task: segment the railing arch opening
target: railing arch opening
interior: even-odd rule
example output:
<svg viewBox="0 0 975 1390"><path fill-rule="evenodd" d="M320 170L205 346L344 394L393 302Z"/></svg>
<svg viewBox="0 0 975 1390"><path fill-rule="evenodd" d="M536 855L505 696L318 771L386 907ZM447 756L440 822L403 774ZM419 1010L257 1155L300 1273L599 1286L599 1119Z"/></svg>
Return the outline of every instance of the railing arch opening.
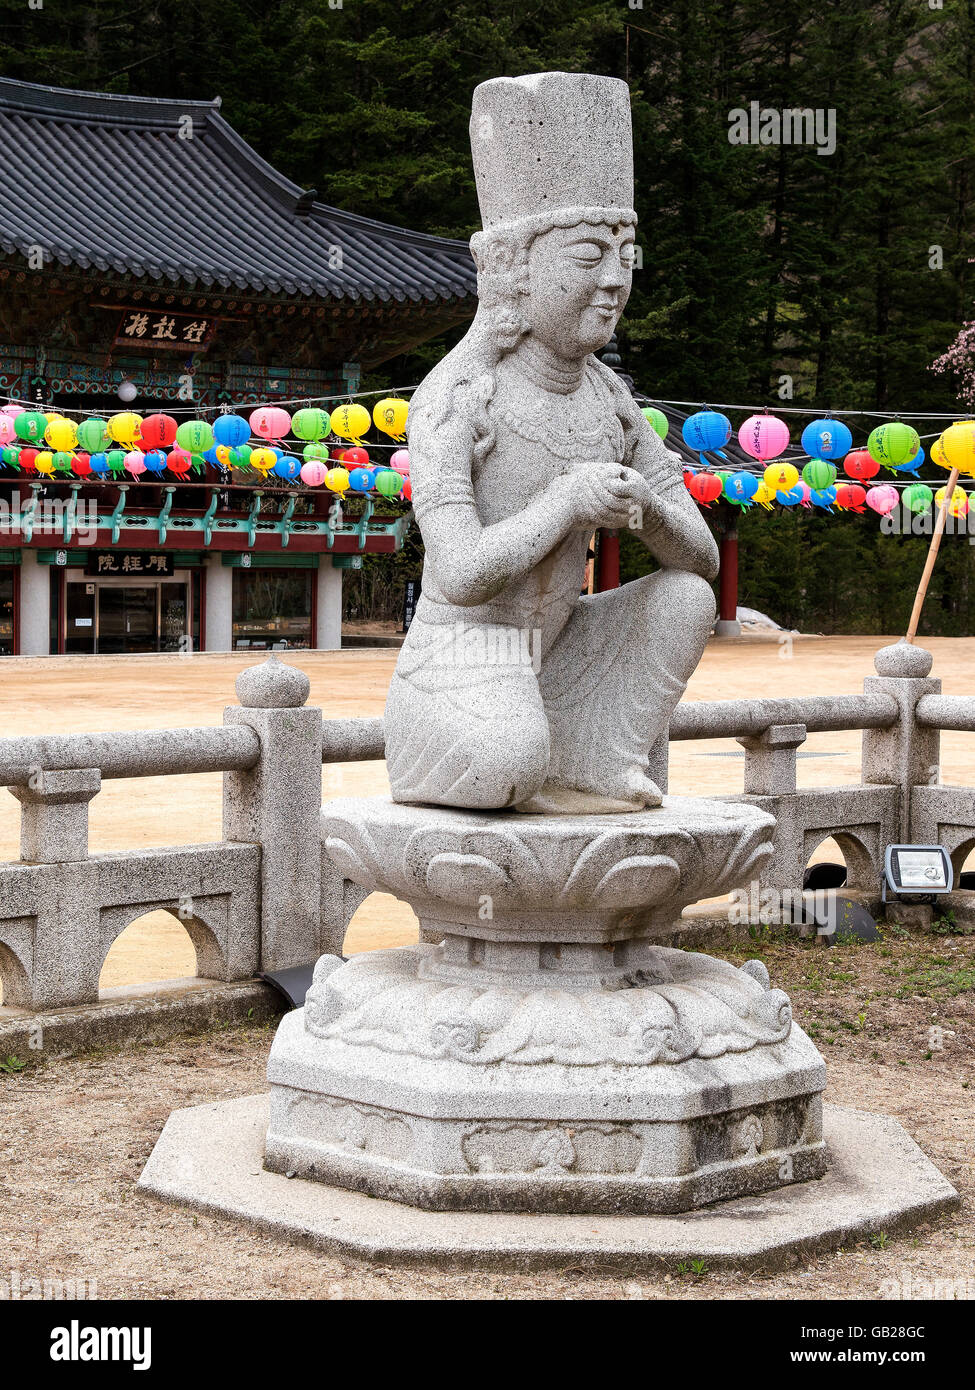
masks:
<svg viewBox="0 0 975 1390"><path fill-rule="evenodd" d="M384 948L414 944L421 938L418 918L408 905L388 894L373 891L360 905L349 922L345 932L342 951L345 956Z"/></svg>

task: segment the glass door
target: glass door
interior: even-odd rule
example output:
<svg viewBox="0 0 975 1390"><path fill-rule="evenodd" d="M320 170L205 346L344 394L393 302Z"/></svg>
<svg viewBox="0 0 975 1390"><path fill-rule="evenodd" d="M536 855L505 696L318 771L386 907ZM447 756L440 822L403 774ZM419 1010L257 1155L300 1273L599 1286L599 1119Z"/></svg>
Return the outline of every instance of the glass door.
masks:
<svg viewBox="0 0 975 1390"><path fill-rule="evenodd" d="M104 653L154 652L158 650L158 626L159 584L148 586L128 586L98 585L98 607L97 652Z"/></svg>

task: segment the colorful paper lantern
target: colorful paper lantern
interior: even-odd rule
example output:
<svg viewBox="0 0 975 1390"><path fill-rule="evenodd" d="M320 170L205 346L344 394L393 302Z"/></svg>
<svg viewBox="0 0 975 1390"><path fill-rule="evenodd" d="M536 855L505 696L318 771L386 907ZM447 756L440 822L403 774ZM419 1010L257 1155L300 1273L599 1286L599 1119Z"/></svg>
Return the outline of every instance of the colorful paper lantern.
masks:
<svg viewBox="0 0 975 1390"><path fill-rule="evenodd" d="M89 461L90 465L91 473L96 476L102 476L108 473L109 469L108 458L106 451L96 451L90 455Z"/></svg>
<svg viewBox="0 0 975 1390"><path fill-rule="evenodd" d="M758 479L752 474L746 471L740 471L729 475L724 482L724 496L730 502L746 508L750 505L759 485Z"/></svg>
<svg viewBox="0 0 975 1390"><path fill-rule="evenodd" d="M48 423L46 415L39 411L27 410L15 417L14 425L17 438L29 443L35 443L44 439Z"/></svg>
<svg viewBox="0 0 975 1390"><path fill-rule="evenodd" d="M843 422L829 418L814 420L804 428L801 438L801 446L811 458L819 460L839 460L852 448L852 434Z"/></svg>
<svg viewBox="0 0 975 1390"><path fill-rule="evenodd" d="M776 500L783 506L790 507L798 505L802 503L806 500L806 494L803 490L803 485L798 482L791 489L785 490L778 490L776 494Z"/></svg>
<svg viewBox="0 0 975 1390"><path fill-rule="evenodd" d="M961 474L975 475L975 421L955 422L945 430L940 437L941 451L950 468L956 468Z"/></svg>
<svg viewBox="0 0 975 1390"><path fill-rule="evenodd" d="M278 456L272 449L264 447L254 448L250 457L249 465L265 476L274 468L278 460Z"/></svg>
<svg viewBox="0 0 975 1390"><path fill-rule="evenodd" d="M769 465L764 471L763 480L771 493L786 492L794 488L799 480L799 471L793 464L785 462L778 462ZM771 417L752 417L758 419Z"/></svg>
<svg viewBox="0 0 975 1390"><path fill-rule="evenodd" d="M249 415L250 431L265 440L281 440L289 433L291 426L291 415L281 407L263 405Z"/></svg>
<svg viewBox="0 0 975 1390"><path fill-rule="evenodd" d="M370 459L368 452L364 447L356 446L342 450L339 455L340 462L349 469L369 467Z"/></svg>
<svg viewBox="0 0 975 1390"><path fill-rule="evenodd" d="M389 462L390 467L405 477L410 475L410 457L407 450L397 450L391 456Z"/></svg>
<svg viewBox="0 0 975 1390"><path fill-rule="evenodd" d="M321 460L312 460L301 465L300 470L301 481L311 487L318 487L325 483L329 472Z"/></svg>
<svg viewBox="0 0 975 1390"><path fill-rule="evenodd" d="M814 507L828 511L832 511L836 498L836 489L833 485L823 489L812 489L810 493L810 503Z"/></svg>
<svg viewBox="0 0 975 1390"><path fill-rule="evenodd" d="M880 464L867 449L859 449L848 453L843 462L844 471L848 477L852 478L859 482L865 482L876 476L880 468Z"/></svg>
<svg viewBox="0 0 975 1390"><path fill-rule="evenodd" d="M369 412L363 406L349 402L338 407L330 415L330 425L332 432L341 438L349 440L357 444L361 442L361 436L368 431L371 422Z"/></svg>
<svg viewBox="0 0 975 1390"><path fill-rule="evenodd" d="M930 450L930 457L932 462L947 471L951 471L951 466L948 461L943 449L943 436L939 436L932 444Z"/></svg>
<svg viewBox="0 0 975 1390"><path fill-rule="evenodd" d="M334 467L327 470L324 481L326 486L330 491L343 494L348 490L350 481L348 471L340 467Z"/></svg>
<svg viewBox="0 0 975 1390"><path fill-rule="evenodd" d="M320 443L314 442L305 445L302 451L302 459L307 462L314 460L319 460L323 461L329 459L330 455L328 447Z"/></svg>
<svg viewBox="0 0 975 1390"><path fill-rule="evenodd" d="M871 487L867 492L865 500L868 507L879 515L886 515L896 508L899 502L898 490L890 484Z"/></svg>
<svg viewBox="0 0 975 1390"><path fill-rule="evenodd" d="M371 491L374 483L375 473L370 468L353 468L349 473L349 486L352 491L365 494Z"/></svg>
<svg viewBox="0 0 975 1390"><path fill-rule="evenodd" d="M708 461L705 457L706 452L712 452L723 458L727 457L722 450L731 437L732 429L731 422L724 414L714 411L700 411L688 417L682 425L682 436L687 446L698 453L702 464L707 466Z"/></svg>
<svg viewBox="0 0 975 1390"><path fill-rule="evenodd" d="M212 428L208 422L201 420L189 420L180 424L177 429L175 439L177 445L191 454L196 453L202 453L213 446L214 440Z"/></svg>
<svg viewBox="0 0 975 1390"><path fill-rule="evenodd" d="M45 433L45 440L55 451L72 451L78 444L77 428L74 422L64 417L60 417L48 424Z"/></svg>
<svg viewBox="0 0 975 1390"><path fill-rule="evenodd" d="M145 458L144 453L140 450L132 450L125 454L124 465L125 471L129 473L132 477L137 477L146 472Z"/></svg>
<svg viewBox="0 0 975 1390"><path fill-rule="evenodd" d="M109 472L113 474L119 474L124 472L126 452L120 449L108 450L107 456Z"/></svg>
<svg viewBox="0 0 975 1390"><path fill-rule="evenodd" d="M53 452L48 450L38 451L35 460L35 468L38 474L45 476L52 476L55 470L54 457Z"/></svg>
<svg viewBox="0 0 975 1390"><path fill-rule="evenodd" d="M246 443L251 435L251 428L247 420L239 415L232 413L224 413L215 419L212 427L214 440L220 445L230 448L239 446Z"/></svg>
<svg viewBox="0 0 975 1390"><path fill-rule="evenodd" d="M790 435L788 425L777 417L765 413L748 417L739 428L738 435L739 444L746 453L762 462L778 458L790 444ZM798 470L794 469L796 480L798 480Z"/></svg>
<svg viewBox="0 0 975 1390"><path fill-rule="evenodd" d="M802 468L802 480L807 483L811 491L823 491L834 483L836 476L836 466L819 456L813 458Z"/></svg>
<svg viewBox="0 0 975 1390"><path fill-rule="evenodd" d="M159 449L171 447L176 440L178 427L177 422L173 417L161 413L157 413L146 417L142 422L141 431L141 442L149 449Z"/></svg>
<svg viewBox="0 0 975 1390"><path fill-rule="evenodd" d="M404 483L402 493L403 498L408 502L412 502L412 486L411 481L408 477Z"/></svg>
<svg viewBox="0 0 975 1390"><path fill-rule="evenodd" d="M776 498L776 491L769 487L768 483L763 478L758 484L753 499L757 503L765 509L770 511L774 510L773 503Z"/></svg>
<svg viewBox="0 0 975 1390"><path fill-rule="evenodd" d="M79 451L74 454L72 462L72 470L80 479L89 476L92 472L89 453L83 451Z"/></svg>
<svg viewBox="0 0 975 1390"><path fill-rule="evenodd" d="M153 474L160 473L165 470L167 462L167 455L160 449L152 449L145 452L144 457L144 462L146 470Z"/></svg>
<svg viewBox="0 0 975 1390"><path fill-rule="evenodd" d="M107 423L103 418L91 417L81 422L77 428L77 441L82 448L90 453L103 451L111 441L107 432Z"/></svg>
<svg viewBox="0 0 975 1390"><path fill-rule="evenodd" d="M291 422L291 430L298 439L309 441L316 441L322 439L329 433L330 427L329 413L318 408L304 408L295 413Z"/></svg>
<svg viewBox="0 0 975 1390"><path fill-rule="evenodd" d="M14 417L0 413L0 445L7 445L17 438Z"/></svg>
<svg viewBox="0 0 975 1390"><path fill-rule="evenodd" d="M723 490L722 480L712 473L702 472L694 475L690 482L688 490L693 498L701 505L707 507L720 496Z"/></svg>
<svg viewBox="0 0 975 1390"><path fill-rule="evenodd" d="M852 511L863 515L866 496L866 490L857 484L842 484L835 489L836 493L835 505L843 511Z"/></svg>
<svg viewBox="0 0 975 1390"><path fill-rule="evenodd" d="M408 412L408 402L400 398L391 397L382 399L374 406L372 414L373 421L377 428L398 441L404 439Z"/></svg>
<svg viewBox="0 0 975 1390"><path fill-rule="evenodd" d="M961 488L956 486L949 500L947 509L949 514L954 517L959 517L967 514L969 507L968 494ZM947 495L947 486L936 491L934 500L936 506L940 511Z"/></svg>
<svg viewBox="0 0 975 1390"><path fill-rule="evenodd" d="M378 493L388 498L398 497L402 491L403 477L395 469L379 469L375 477L375 488Z"/></svg>
<svg viewBox="0 0 975 1390"><path fill-rule="evenodd" d="M184 477L188 475L192 464L192 454L181 446L172 448L167 456L167 467L169 471L178 477Z"/></svg>
<svg viewBox="0 0 975 1390"><path fill-rule="evenodd" d="M285 454L276 463L273 470L274 475L288 481L294 481L299 477L303 466L299 458L293 455Z"/></svg>
<svg viewBox="0 0 975 1390"><path fill-rule="evenodd" d="M927 511L931 507L934 494L930 487L922 483L915 483L904 489L902 496L903 503L913 512L918 514Z"/></svg>
<svg viewBox="0 0 975 1390"><path fill-rule="evenodd" d="M913 459L921 445L917 431L911 426L901 421L892 421L875 428L868 437L867 448L872 458L882 465L895 468Z"/></svg>
<svg viewBox="0 0 975 1390"><path fill-rule="evenodd" d="M74 460L74 453L70 450L56 450L53 455L54 465L54 472L67 475L71 473Z"/></svg>
<svg viewBox="0 0 975 1390"><path fill-rule="evenodd" d="M120 412L108 418L106 429L110 439L115 443L131 448L141 440L141 428L143 421L141 416L134 412Z"/></svg>
<svg viewBox="0 0 975 1390"><path fill-rule="evenodd" d="M642 407L642 413L649 423L654 431L661 440L665 440L669 430L669 422L665 414L660 409L650 406Z"/></svg>

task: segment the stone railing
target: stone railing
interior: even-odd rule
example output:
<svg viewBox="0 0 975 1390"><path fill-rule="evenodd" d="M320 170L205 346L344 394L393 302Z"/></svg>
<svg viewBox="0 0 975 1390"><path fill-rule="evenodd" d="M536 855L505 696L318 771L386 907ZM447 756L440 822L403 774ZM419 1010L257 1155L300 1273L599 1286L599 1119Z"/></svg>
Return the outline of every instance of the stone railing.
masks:
<svg viewBox="0 0 975 1390"><path fill-rule="evenodd" d="M237 678L238 705L227 708L222 727L0 739L0 779L21 803L21 859L0 866L0 967L5 1005L36 1012L95 1003L102 964L116 937L135 919L159 907L177 914L194 942L200 977L235 982L341 951L347 925L366 892L341 876L320 847L321 765L383 758L383 728L381 719L323 720L321 710L305 704L310 684L303 673L272 658ZM686 703L675 711L669 741L734 737L744 748L744 791L723 800L752 802L776 816L776 849L760 886L796 891L812 851L831 835L845 851L851 889L878 890L887 843L944 843L958 871L975 842L975 789L940 785L940 729L975 731L975 698L942 696L927 653L900 643L880 652L862 695ZM88 807L104 779L214 772L223 772L223 839L217 843L88 855ZM810 732L863 729L862 776L859 784L796 789L796 754ZM667 789L667 748L654 749L650 773Z"/></svg>

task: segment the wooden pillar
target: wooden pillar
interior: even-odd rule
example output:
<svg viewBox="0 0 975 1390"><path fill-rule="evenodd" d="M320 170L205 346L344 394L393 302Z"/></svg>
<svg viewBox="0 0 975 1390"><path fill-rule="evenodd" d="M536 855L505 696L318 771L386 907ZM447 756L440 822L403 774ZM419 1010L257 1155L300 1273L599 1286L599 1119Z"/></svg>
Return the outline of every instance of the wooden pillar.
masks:
<svg viewBox="0 0 975 1390"><path fill-rule="evenodd" d="M740 625L737 620L738 594L738 545L737 518L730 506L723 508L723 527L719 544L720 561L718 618L714 632L719 636L735 636L740 634Z"/></svg>
<svg viewBox="0 0 975 1390"><path fill-rule="evenodd" d="M602 528L598 532L598 542L596 562L596 576L595 591L600 592L620 587L620 546L618 532L613 529Z"/></svg>

